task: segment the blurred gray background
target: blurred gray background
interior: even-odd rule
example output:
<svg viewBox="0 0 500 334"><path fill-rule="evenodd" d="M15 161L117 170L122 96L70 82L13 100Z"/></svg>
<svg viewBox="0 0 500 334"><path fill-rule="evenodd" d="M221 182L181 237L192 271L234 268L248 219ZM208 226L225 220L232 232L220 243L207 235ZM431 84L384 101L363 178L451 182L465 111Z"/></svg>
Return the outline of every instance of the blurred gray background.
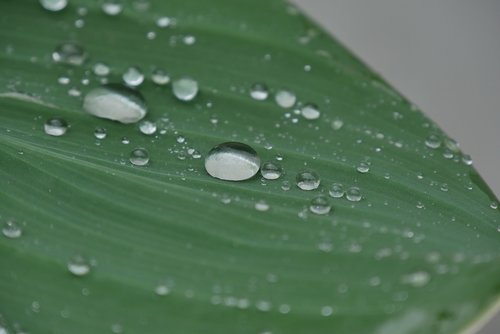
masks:
<svg viewBox="0 0 500 334"><path fill-rule="evenodd" d="M500 66L500 0L354 0L292 0L301 8L324 27L407 97L421 108L451 136L459 142L464 152L471 154L476 168L499 198L500 196ZM500 316L496 316L479 334L500 334Z"/></svg>

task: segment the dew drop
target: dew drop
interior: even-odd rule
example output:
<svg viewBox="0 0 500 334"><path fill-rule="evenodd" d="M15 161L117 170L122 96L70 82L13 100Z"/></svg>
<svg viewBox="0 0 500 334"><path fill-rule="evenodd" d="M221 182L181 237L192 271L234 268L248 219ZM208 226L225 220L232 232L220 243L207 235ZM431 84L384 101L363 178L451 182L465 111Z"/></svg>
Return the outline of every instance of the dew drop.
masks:
<svg viewBox="0 0 500 334"><path fill-rule="evenodd" d="M333 183L330 187L329 191L329 195L334 198L341 198L344 196L345 192L343 184L339 183Z"/></svg>
<svg viewBox="0 0 500 334"><path fill-rule="evenodd" d="M155 293L159 296L165 296L169 294L170 292L170 288L165 284L158 284L155 288Z"/></svg>
<svg viewBox="0 0 500 334"><path fill-rule="evenodd" d="M448 191L448 185L446 183L442 183L444 184L441 184L440 189L441 191L446 192Z"/></svg>
<svg viewBox="0 0 500 334"><path fill-rule="evenodd" d="M47 10L53 12L57 12L62 10L67 7L68 3L68 0L41 0L39 1L42 7Z"/></svg>
<svg viewBox="0 0 500 334"><path fill-rule="evenodd" d="M150 121L144 120L146 121L142 121L139 125L139 128L140 132L146 135L152 135L157 132L157 127L155 123Z"/></svg>
<svg viewBox="0 0 500 334"><path fill-rule="evenodd" d="M46 134L53 136L62 136L67 132L68 126L67 122L64 119L60 118L50 118L45 122L44 126L44 130Z"/></svg>
<svg viewBox="0 0 500 334"><path fill-rule="evenodd" d="M368 173L370 169L370 164L368 162L362 161L362 163L361 161L357 167L357 171L361 173Z"/></svg>
<svg viewBox="0 0 500 334"><path fill-rule="evenodd" d="M107 133L106 129L101 127L97 127L94 132L95 139L96 138L101 140L106 138L107 134Z"/></svg>
<svg viewBox="0 0 500 334"><path fill-rule="evenodd" d="M358 202L362 199L361 190L357 187L351 187L347 189L345 194L347 199L348 200L352 202Z"/></svg>
<svg viewBox="0 0 500 334"><path fill-rule="evenodd" d="M319 118L321 114L317 105L310 103L306 104L300 110L303 117L308 120L315 120Z"/></svg>
<svg viewBox="0 0 500 334"><path fill-rule="evenodd" d="M331 210L331 206L330 201L327 196L323 195L319 195L315 197L311 200L311 202L309 208L312 213L319 215L327 215Z"/></svg>
<svg viewBox="0 0 500 334"><path fill-rule="evenodd" d="M320 183L320 179L317 173L311 170L304 170L297 174L296 179L296 184L300 189L308 191L317 189L319 187Z"/></svg>
<svg viewBox="0 0 500 334"><path fill-rule="evenodd" d="M4 225L2 229L2 234L6 237L10 239L16 239L22 236L22 229L20 225L15 221L13 220L8 220Z"/></svg>
<svg viewBox="0 0 500 334"><path fill-rule="evenodd" d="M268 99L269 93L268 86L263 83L255 83L251 86L250 95L254 100L258 100L260 101Z"/></svg>
<svg viewBox="0 0 500 334"><path fill-rule="evenodd" d="M87 54L84 48L80 45L76 43L71 42L68 42L57 45L55 49L52 54L52 58L54 62L78 66L82 65L85 61L87 57Z"/></svg>
<svg viewBox="0 0 500 334"><path fill-rule="evenodd" d="M165 28L170 26L172 21L171 20L169 17L164 16L159 18L156 21L156 25L161 28Z"/></svg>
<svg viewBox="0 0 500 334"><path fill-rule="evenodd" d="M87 275L90 271L90 265L87 260L80 255L76 255L67 263L67 267L70 272L71 273L76 276L83 276Z"/></svg>
<svg viewBox="0 0 500 334"><path fill-rule="evenodd" d="M176 80L172 83L172 91L176 98L182 101L191 101L197 96L199 89L198 82L191 78L187 77L184 77Z"/></svg>
<svg viewBox="0 0 500 334"><path fill-rule="evenodd" d="M406 275L402 277L402 281L404 284L408 284L414 287L421 287L425 286L429 282L431 277L430 277L429 273L428 273L424 271L418 271L413 273Z"/></svg>
<svg viewBox="0 0 500 334"><path fill-rule="evenodd" d="M261 174L265 179L270 180L275 180L281 177L282 173L282 169L281 166L273 162L266 162L262 164L261 169Z"/></svg>
<svg viewBox="0 0 500 334"><path fill-rule="evenodd" d="M124 82L129 86L134 87L136 87L140 85L144 82L144 75L142 71L139 67L135 66L130 66L124 73L122 77Z"/></svg>
<svg viewBox="0 0 500 334"><path fill-rule="evenodd" d="M151 79L155 84L160 85L165 85L169 83L170 81L170 77L167 72L162 69L158 69L158 68L154 70L153 71L151 75Z"/></svg>
<svg viewBox="0 0 500 334"><path fill-rule="evenodd" d="M106 76L110 74L110 67L107 65L101 62L97 62L99 63L94 64L93 69L94 74L100 76Z"/></svg>
<svg viewBox="0 0 500 334"><path fill-rule="evenodd" d="M322 307L321 311L321 315L325 317L331 316L333 313L333 308L330 306L325 306L323 307Z"/></svg>
<svg viewBox="0 0 500 334"><path fill-rule="evenodd" d="M332 129L337 131L341 129L343 127L344 123L341 119L334 119L336 120L332 121L331 125Z"/></svg>
<svg viewBox="0 0 500 334"><path fill-rule="evenodd" d="M261 200L255 203L255 209L258 211L268 211L270 207L268 203L266 201L262 200Z"/></svg>
<svg viewBox="0 0 500 334"><path fill-rule="evenodd" d="M498 209L498 203L495 201L494 201L490 203L490 208L495 210Z"/></svg>
<svg viewBox="0 0 500 334"><path fill-rule="evenodd" d="M442 141L441 138L434 134L431 134L426 138L425 143L426 146L432 149L436 149L440 147L442 145Z"/></svg>
<svg viewBox="0 0 500 334"><path fill-rule="evenodd" d="M458 153L460 150L460 146L458 142L453 139L449 138L445 138L444 143L447 149L448 148L451 152L456 153Z"/></svg>
<svg viewBox="0 0 500 334"><path fill-rule="evenodd" d="M473 164L473 161L470 155L466 154L465 154L463 155L462 156L462 161L465 165L470 166Z"/></svg>
<svg viewBox="0 0 500 334"><path fill-rule="evenodd" d="M183 43L186 45L191 46L189 45L194 45L196 42L196 37L191 35L188 35L183 37Z"/></svg>
<svg viewBox="0 0 500 334"><path fill-rule="evenodd" d="M128 145L130 142L131 141L127 138L129 137L122 137L121 142L123 144Z"/></svg>
<svg viewBox="0 0 500 334"><path fill-rule="evenodd" d="M275 96L275 100L278 105L283 108L291 108L296 102L296 98L295 94L289 91L285 90L281 90L277 92Z"/></svg>
<svg viewBox="0 0 500 334"><path fill-rule="evenodd" d="M148 164L150 159L149 154L147 150L143 148L135 148L130 154L129 160L133 165L138 166L144 166Z"/></svg>
<svg viewBox="0 0 500 334"><path fill-rule="evenodd" d="M282 182L281 188L283 191L287 191L291 189L291 185L290 182L285 180L285 181Z"/></svg>
<svg viewBox="0 0 500 334"><path fill-rule="evenodd" d="M137 91L120 84L108 84L91 90L84 98L83 107L86 112L98 117L117 121L128 124L137 122L143 118L147 112L147 107L141 94Z"/></svg>
<svg viewBox="0 0 500 334"><path fill-rule="evenodd" d="M120 14L122 12L123 8L123 4L121 0L106 0L102 5L102 11L107 15L112 16L116 16Z"/></svg>
<svg viewBox="0 0 500 334"><path fill-rule="evenodd" d="M246 144L235 142L227 142L218 145L210 150L205 160L205 168L208 174L215 178L231 181L241 181L249 179L256 175L260 167L260 159L255 150Z"/></svg>

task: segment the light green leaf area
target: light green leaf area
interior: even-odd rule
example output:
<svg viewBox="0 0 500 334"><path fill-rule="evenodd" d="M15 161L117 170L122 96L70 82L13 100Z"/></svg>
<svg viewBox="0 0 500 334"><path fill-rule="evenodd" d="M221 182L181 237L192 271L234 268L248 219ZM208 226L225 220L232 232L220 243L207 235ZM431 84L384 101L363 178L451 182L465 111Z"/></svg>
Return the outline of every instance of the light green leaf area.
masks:
<svg viewBox="0 0 500 334"><path fill-rule="evenodd" d="M467 328L494 306L500 292L500 217L494 196L467 160L435 124L328 35L285 2L276 0L186 0L126 1L123 13L113 18L104 14L98 1L73 1L60 13L45 11L37 1L1 0L0 9L0 224L15 220L23 228L21 238L0 237L0 326L10 333L133 333L344 334L457 333ZM141 133L136 124L126 125L92 116L82 110L82 98L101 82L91 69L97 61L110 65L109 82L119 83L128 66L139 66L148 78L139 88L150 110L146 118L157 123L158 132L150 137ZM204 168L204 159L211 148L228 140L250 144L264 161L274 161L282 165L285 174L278 180L262 180L260 175L244 182L229 182L209 177ZM192 102L181 102L172 94L171 85L158 86L149 79L153 68L165 68L173 80L187 75L199 81L200 93ZM363 198L360 202L331 198L332 212L323 216L308 211L312 197L327 193L333 182L360 187ZM272 96L281 88L294 92L300 103L316 103L322 112L318 120L307 120L292 109L279 107ZM82 66L55 64L50 57L57 44L76 40L90 55ZM322 182L318 190L304 191L295 186L296 174L305 168L317 171ZM45 121L60 116L71 125L65 136L53 137L43 131ZM66 265L78 254L91 263L90 273L81 277L70 274ZM146 167L132 166L128 157L135 147L146 147L152 159ZM266 83L272 93L266 101L256 101L249 96L250 87L257 82ZM159 28L155 22L161 15L177 19L175 27ZM424 142L432 133L443 139L438 149L429 148ZM95 127L107 128L107 138L99 140L94 137ZM357 172L358 165L366 160L371 164L368 173ZM269 204L267 212L254 209L258 200ZM193 46L183 43L185 35L197 38ZM199 150L203 158L195 159L189 149ZM84 17L77 13L81 5L89 11ZM66 86L57 82L61 76L71 80ZM284 180L291 184L290 190L282 190ZM156 32L155 39L147 39L148 32ZM159 285L167 295L155 293Z"/></svg>

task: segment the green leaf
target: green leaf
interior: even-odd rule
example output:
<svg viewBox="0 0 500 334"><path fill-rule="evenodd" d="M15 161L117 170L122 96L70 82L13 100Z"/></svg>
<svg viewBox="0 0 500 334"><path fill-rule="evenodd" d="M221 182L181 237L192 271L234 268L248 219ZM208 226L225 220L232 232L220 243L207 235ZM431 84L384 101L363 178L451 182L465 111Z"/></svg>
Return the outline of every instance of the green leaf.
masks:
<svg viewBox="0 0 500 334"><path fill-rule="evenodd" d="M22 228L21 238L0 237L0 325L10 332L49 333L321 333L456 333L470 328L494 307L500 292L500 242L498 201L463 155L432 121L296 9L281 0L129 1L116 18L103 14L100 1L73 1L61 12L47 12L35 1L4 0L0 2L0 223L15 220ZM126 125L93 117L82 110L82 97L101 82L91 69L99 61L112 67L108 82L120 83L122 73L130 66L140 66L148 77L139 89L149 108L147 119L157 122L158 132L152 136L141 135L136 124ZM279 180L262 180L257 176L241 183L214 179L205 172L203 160L186 153L188 148L197 149L204 158L212 147L231 140L251 145L264 161L273 161L278 153L285 173ZM272 95L265 101L254 101L248 93L255 82L265 82L273 94L282 88L294 92L301 103L317 103L322 116L310 121L277 105ZM170 86L156 86L149 78L152 69L165 68L174 80L187 75L200 82L200 94L190 103L175 99ZM363 199L359 202L330 198L333 210L326 216L309 212L311 198L328 192L333 181L361 188ZM68 40L80 43L90 56L82 66L55 64L50 57L55 47ZM319 190L304 191L295 186L295 174L306 168L316 171L322 180ZM53 137L43 131L45 120L59 116L71 125L65 136ZM128 155L136 147L146 147L152 159L146 167L131 166ZM76 278L66 267L79 254L91 265L89 274ZM161 15L177 19L175 27L159 28L155 22ZM439 149L428 148L424 142L432 133L443 139ZM107 128L107 138L99 140L93 135L95 127ZM269 204L267 212L254 209L258 200ZM357 172L358 165L369 160L369 172ZM182 43L185 35L197 38L193 46ZM69 77L69 85L57 83L60 77ZM281 189L285 180L292 186L288 191ZM166 295L155 293L159 283L163 290ZM148 40L148 31L157 35ZM89 12L82 17L82 6Z"/></svg>

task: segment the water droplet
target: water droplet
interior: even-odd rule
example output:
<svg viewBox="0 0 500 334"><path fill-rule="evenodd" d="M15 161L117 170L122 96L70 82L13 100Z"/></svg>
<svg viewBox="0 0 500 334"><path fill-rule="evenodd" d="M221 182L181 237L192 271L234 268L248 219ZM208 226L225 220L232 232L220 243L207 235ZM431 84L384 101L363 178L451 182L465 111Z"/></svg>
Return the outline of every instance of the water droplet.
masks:
<svg viewBox="0 0 500 334"><path fill-rule="evenodd" d="M132 164L136 166L144 166L148 164L150 159L149 154L147 150L143 148L135 148L130 154L130 155L129 159Z"/></svg>
<svg viewBox="0 0 500 334"><path fill-rule="evenodd" d="M58 45L55 49L52 54L52 58L54 62L78 66L82 65L85 61L87 57L87 54L85 50L81 45L72 42L63 43Z"/></svg>
<svg viewBox="0 0 500 334"><path fill-rule="evenodd" d="M162 69L158 69L158 68L152 71L151 79L155 84L160 85L165 85L169 83L170 81L170 77L167 72Z"/></svg>
<svg viewBox="0 0 500 334"><path fill-rule="evenodd" d="M282 182L281 188L283 191L287 191L291 189L291 185L290 182L285 180L285 181Z"/></svg>
<svg viewBox="0 0 500 334"><path fill-rule="evenodd" d="M169 17L164 16L159 18L156 21L156 25L161 28L165 28L170 26L172 21L171 20Z"/></svg>
<svg viewBox="0 0 500 334"><path fill-rule="evenodd" d="M495 201L494 201L490 203L490 208L494 209L494 210L498 209L498 203Z"/></svg>
<svg viewBox="0 0 500 334"><path fill-rule="evenodd" d="M184 136L180 135L179 134L176 138L177 143L181 144L185 143L186 139Z"/></svg>
<svg viewBox="0 0 500 334"><path fill-rule="evenodd" d="M127 138L129 137L122 137L121 142L123 144L128 145L130 142L131 141Z"/></svg>
<svg viewBox="0 0 500 334"><path fill-rule="evenodd" d="M404 284L408 284L415 287L422 287L426 285L430 280L431 276L430 278L430 274L424 271L418 271L413 273L406 275L402 277L402 281Z"/></svg>
<svg viewBox="0 0 500 334"><path fill-rule="evenodd" d="M70 78L63 76L62 76L58 78L58 83L62 85L68 85L70 82Z"/></svg>
<svg viewBox="0 0 500 334"><path fill-rule="evenodd" d="M104 13L110 16L114 16L119 15L122 11L123 9L123 5L122 0L106 0L102 5L102 9Z"/></svg>
<svg viewBox="0 0 500 334"><path fill-rule="evenodd" d="M446 192L448 191L448 185L446 183L442 183L444 184L441 184L440 189L441 191Z"/></svg>
<svg viewBox="0 0 500 334"><path fill-rule="evenodd" d="M84 110L93 115L102 118L114 120L123 123L135 123L143 118L147 112L147 108L144 100L141 94L137 91L120 84L111 84L99 87L92 90L85 96L83 106Z"/></svg>
<svg viewBox="0 0 500 334"><path fill-rule="evenodd" d="M446 147L451 151L455 153L458 153L460 150L460 146L458 142L453 139L449 138L445 138L444 142Z"/></svg>
<svg viewBox="0 0 500 334"><path fill-rule="evenodd" d="M44 130L46 134L53 136L61 136L65 134L68 128L68 124L67 123L64 119L60 118L51 118L46 121L44 125Z"/></svg>
<svg viewBox="0 0 500 334"><path fill-rule="evenodd" d="M129 86L134 87L136 87L140 85L144 82L144 75L142 71L139 67L135 66L130 66L124 73L122 77L124 82Z"/></svg>
<svg viewBox="0 0 500 334"><path fill-rule="evenodd" d="M265 179L270 180L274 180L280 178L282 174L282 170L281 166L273 162L266 162L262 164L261 169L261 174Z"/></svg>
<svg viewBox="0 0 500 334"><path fill-rule="evenodd" d="M465 154L463 155L462 156L462 161L464 164L469 166L473 164L473 161L470 155L466 154Z"/></svg>
<svg viewBox="0 0 500 334"><path fill-rule="evenodd" d="M436 149L440 147L442 145L442 141L440 137L434 134L431 134L426 138L425 143L426 146L432 149Z"/></svg>
<svg viewBox="0 0 500 334"><path fill-rule="evenodd" d="M320 215L324 215L328 214L331 210L331 206L330 201L327 196L323 195L319 195L315 197L311 200L311 202L309 208L312 213Z"/></svg>
<svg viewBox="0 0 500 334"><path fill-rule="evenodd" d="M110 71L110 67L103 63L99 62L95 64L94 63L93 70L94 74L100 76L105 76L109 75Z"/></svg>
<svg viewBox="0 0 500 334"><path fill-rule="evenodd" d="M421 201L418 201L416 205L416 206L418 209L422 209L426 207L425 206Z"/></svg>
<svg viewBox="0 0 500 334"><path fill-rule="evenodd" d="M49 11L56 12L63 10L68 4L68 0L40 0L39 2L43 8Z"/></svg>
<svg viewBox="0 0 500 334"><path fill-rule="evenodd" d="M357 167L357 171L361 173L365 173L369 172L370 168L370 164L368 162L362 161L362 163L361 161Z"/></svg>
<svg viewBox="0 0 500 334"><path fill-rule="evenodd" d="M10 239L16 239L22 236L22 229L20 225L15 221L13 220L8 220L4 225L2 229L2 232L4 236Z"/></svg>
<svg viewBox="0 0 500 334"><path fill-rule="evenodd" d="M289 91L285 90L281 90L277 92L275 96L275 100L278 105L283 108L291 108L296 102L296 98L295 94Z"/></svg>
<svg viewBox="0 0 500 334"><path fill-rule="evenodd" d="M191 101L195 98L199 91L198 82L191 78L187 77L184 77L176 80L172 83L172 91L176 98L182 101Z"/></svg>
<svg viewBox="0 0 500 334"><path fill-rule="evenodd" d="M107 135L107 133L106 129L101 127L97 127L94 132L94 134L95 138L100 139L105 139Z"/></svg>
<svg viewBox="0 0 500 334"><path fill-rule="evenodd" d="M117 334L121 334L123 331L123 326L121 324L117 323L111 325L111 329L112 333Z"/></svg>
<svg viewBox="0 0 500 334"><path fill-rule="evenodd" d="M268 203L263 200L261 200L255 203L255 209L259 211L268 211L270 207Z"/></svg>
<svg viewBox="0 0 500 334"><path fill-rule="evenodd" d="M196 40L196 37L191 35L186 35L188 36L184 36L183 41L184 44L190 46L188 45L192 45L195 44Z"/></svg>
<svg viewBox="0 0 500 334"><path fill-rule="evenodd" d="M205 160L205 168L209 175L215 178L232 181L241 181L249 179L256 175L260 167L260 159L255 150L246 144L235 142L227 142L216 146L210 150Z"/></svg>
<svg viewBox="0 0 500 334"><path fill-rule="evenodd" d="M330 188L329 191L329 195L334 198L341 198L344 196L345 192L343 184L339 183L333 183Z"/></svg>
<svg viewBox="0 0 500 334"><path fill-rule="evenodd" d="M83 276L87 275L90 271L91 267L87 260L80 255L76 255L67 263L67 267L70 272L71 273L76 276Z"/></svg>
<svg viewBox="0 0 500 334"><path fill-rule="evenodd" d="M332 129L338 131L336 130L340 130L343 127L344 123L341 119L334 119L336 120L332 121L331 125Z"/></svg>
<svg viewBox="0 0 500 334"><path fill-rule="evenodd" d="M331 316L333 313L333 308L330 306L325 306L323 307L322 307L321 311L321 315L325 317Z"/></svg>
<svg viewBox="0 0 500 334"><path fill-rule="evenodd" d="M155 123L150 121L144 120L146 121L142 121L139 125L140 132L146 135L152 135L157 132L157 127Z"/></svg>
<svg viewBox="0 0 500 334"><path fill-rule="evenodd" d="M304 170L297 174L296 179L296 183L299 188L307 191L314 190L318 188L320 184L320 179L317 173L311 170Z"/></svg>
<svg viewBox="0 0 500 334"><path fill-rule="evenodd" d="M362 199L361 190L357 187L351 187L347 189L345 194L348 201L357 202L361 200Z"/></svg>
<svg viewBox="0 0 500 334"><path fill-rule="evenodd" d="M268 86L262 83L254 83L251 88L250 92L250 96L255 100L259 100L260 101L268 99L269 94Z"/></svg>
<svg viewBox="0 0 500 334"><path fill-rule="evenodd" d="M321 114L317 105L310 103L306 104L301 108L301 113L304 118L308 120L314 120L319 118Z"/></svg>

